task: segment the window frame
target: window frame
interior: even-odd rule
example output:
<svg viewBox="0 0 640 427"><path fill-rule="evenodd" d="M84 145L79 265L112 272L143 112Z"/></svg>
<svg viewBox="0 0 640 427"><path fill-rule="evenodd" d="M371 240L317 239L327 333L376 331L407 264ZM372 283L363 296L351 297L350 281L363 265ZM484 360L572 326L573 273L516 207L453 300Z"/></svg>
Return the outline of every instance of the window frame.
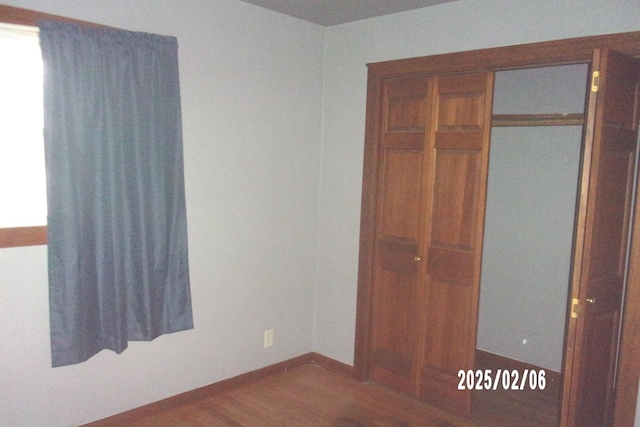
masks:
<svg viewBox="0 0 640 427"><path fill-rule="evenodd" d="M47 228L46 224L41 226L12 227L8 228L0 228L0 248L6 248L27 246L46 245L47 243Z"/></svg>
<svg viewBox="0 0 640 427"><path fill-rule="evenodd" d="M0 5L0 22L3 23L37 27L39 22L43 20L52 20L70 22L93 27L100 27L105 28L105 26L89 22L41 12L4 5ZM47 225L39 226L11 227L4 228L0 228L0 248L6 248L43 245L47 245Z"/></svg>

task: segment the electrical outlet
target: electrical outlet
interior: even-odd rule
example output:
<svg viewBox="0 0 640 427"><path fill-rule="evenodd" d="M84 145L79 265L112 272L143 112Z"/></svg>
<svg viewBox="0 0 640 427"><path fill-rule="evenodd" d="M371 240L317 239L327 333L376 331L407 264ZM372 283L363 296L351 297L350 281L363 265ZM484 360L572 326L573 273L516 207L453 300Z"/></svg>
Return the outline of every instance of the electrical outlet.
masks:
<svg viewBox="0 0 640 427"><path fill-rule="evenodd" d="M268 329L270 330L265 330L264 335L264 348L270 347L273 346L274 342L274 330L272 329Z"/></svg>

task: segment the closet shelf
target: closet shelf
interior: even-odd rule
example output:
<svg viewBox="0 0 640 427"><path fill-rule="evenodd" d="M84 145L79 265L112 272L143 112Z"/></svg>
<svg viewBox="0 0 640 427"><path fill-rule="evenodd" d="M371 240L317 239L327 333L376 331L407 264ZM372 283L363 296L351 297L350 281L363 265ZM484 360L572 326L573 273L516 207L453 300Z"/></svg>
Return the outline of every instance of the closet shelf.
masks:
<svg viewBox="0 0 640 427"><path fill-rule="evenodd" d="M584 114L580 113L563 113L559 114L508 114L492 115L492 126L497 127L537 126L574 126L578 125L582 126L584 122Z"/></svg>

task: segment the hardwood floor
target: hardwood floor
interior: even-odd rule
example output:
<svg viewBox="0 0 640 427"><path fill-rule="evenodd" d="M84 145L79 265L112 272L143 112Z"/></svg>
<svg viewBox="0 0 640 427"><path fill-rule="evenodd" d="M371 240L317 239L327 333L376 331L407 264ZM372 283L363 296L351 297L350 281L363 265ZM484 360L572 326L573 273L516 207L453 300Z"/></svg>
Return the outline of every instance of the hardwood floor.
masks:
<svg viewBox="0 0 640 427"><path fill-rule="evenodd" d="M146 417L128 425L137 427L196 426L216 426L285 427L290 426L365 427L401 427L424 426L444 427L457 426L547 426L557 425L557 401L550 397L528 392L485 392L475 395L474 416L470 419L442 411L418 400L408 397L376 384L362 383L313 363L309 363L218 394ZM532 405L525 401L530 398L535 399Z"/></svg>

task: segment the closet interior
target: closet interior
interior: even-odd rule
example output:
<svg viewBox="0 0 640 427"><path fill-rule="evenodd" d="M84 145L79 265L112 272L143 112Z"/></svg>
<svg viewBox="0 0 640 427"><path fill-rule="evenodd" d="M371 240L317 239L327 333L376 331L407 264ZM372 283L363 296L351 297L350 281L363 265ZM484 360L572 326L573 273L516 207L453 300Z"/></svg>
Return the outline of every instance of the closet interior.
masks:
<svg viewBox="0 0 640 427"><path fill-rule="evenodd" d="M587 64L579 64L496 72L495 77L488 175L488 181L477 335L476 369L516 368L522 375L526 368L539 372L544 369L548 386L543 390L529 390L536 405L531 414L521 413L527 417L537 416L541 425L546 420L556 426L560 407L559 396L573 245L581 157L588 68ZM490 400L485 399L483 405L491 405Z"/></svg>

